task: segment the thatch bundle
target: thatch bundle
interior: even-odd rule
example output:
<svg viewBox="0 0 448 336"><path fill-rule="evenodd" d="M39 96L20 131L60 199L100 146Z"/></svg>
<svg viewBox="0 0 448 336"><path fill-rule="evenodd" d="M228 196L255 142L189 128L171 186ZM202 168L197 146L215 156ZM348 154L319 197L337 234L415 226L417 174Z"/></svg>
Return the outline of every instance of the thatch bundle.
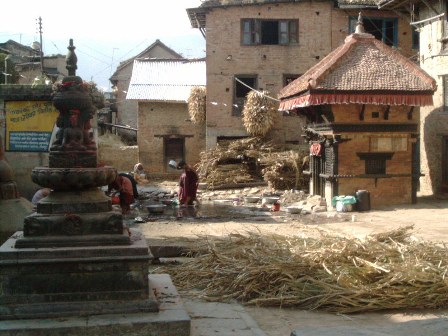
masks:
<svg viewBox="0 0 448 336"><path fill-rule="evenodd" d="M226 144L220 143L213 148L202 152L200 155L201 160L197 167L197 169L202 181L208 184L211 188L220 186L231 183L247 183L261 180L261 169L258 165L259 159L276 150L271 142L266 142L259 138L244 138L246 139L235 140Z"/></svg>
<svg viewBox="0 0 448 336"><path fill-rule="evenodd" d="M274 235L262 236L257 234L241 235L231 235L226 238L207 239L201 238L198 242L199 256L178 266L162 270L171 274L176 286L185 289L199 289L202 296L208 300L221 301L236 299L246 304L265 306L289 306L305 309L318 309L341 313L351 313L389 309L436 308L448 306L448 251L446 247L427 242L419 242L410 237L411 226L372 236L364 240L335 236L323 232L319 238L295 238Z"/></svg>
<svg viewBox="0 0 448 336"><path fill-rule="evenodd" d="M255 136L264 137L272 128L278 113L278 103L272 99L267 97L269 94L268 90L260 92L252 91L247 95L247 99L242 112L243 120L243 124L250 135Z"/></svg>
<svg viewBox="0 0 448 336"><path fill-rule="evenodd" d="M276 189L303 189L307 187L308 182L302 173L301 164L306 153L293 151L288 151L282 152L273 153L263 158L260 163L265 167L262 171L263 179L268 182L270 187Z"/></svg>
<svg viewBox="0 0 448 336"><path fill-rule="evenodd" d="M206 120L206 88L203 86L196 86L192 87L188 101L188 109L189 115L193 123L198 124L204 124Z"/></svg>

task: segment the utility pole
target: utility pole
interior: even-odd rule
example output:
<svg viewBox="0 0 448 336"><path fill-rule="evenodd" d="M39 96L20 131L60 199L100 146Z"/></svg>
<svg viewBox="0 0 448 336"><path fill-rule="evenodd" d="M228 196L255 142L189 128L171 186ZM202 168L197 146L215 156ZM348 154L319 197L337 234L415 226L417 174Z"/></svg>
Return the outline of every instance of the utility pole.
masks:
<svg viewBox="0 0 448 336"><path fill-rule="evenodd" d="M110 72L109 79L112 76L113 67L114 57L115 50L119 50L119 48L113 48L111 62L110 68ZM112 90L111 89L111 85L110 80L109 80L108 91Z"/></svg>
<svg viewBox="0 0 448 336"><path fill-rule="evenodd" d="M44 76L44 72L43 55L43 51L42 34L42 18L40 17L36 20L38 21L38 25L39 31L38 30L40 37L40 64L42 78Z"/></svg>

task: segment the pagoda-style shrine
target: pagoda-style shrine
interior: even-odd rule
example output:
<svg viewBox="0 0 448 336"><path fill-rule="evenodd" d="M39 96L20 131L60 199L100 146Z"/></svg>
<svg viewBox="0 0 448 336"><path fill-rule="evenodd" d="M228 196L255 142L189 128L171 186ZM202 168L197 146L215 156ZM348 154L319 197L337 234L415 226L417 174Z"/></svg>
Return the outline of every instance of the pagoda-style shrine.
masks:
<svg viewBox="0 0 448 336"><path fill-rule="evenodd" d="M334 196L343 195L354 195L359 190L368 190L372 206L409 203L415 202L419 176L419 106L432 105L432 96L436 88L435 81L413 62L364 31L362 18L360 14L355 32L347 37L344 43L311 68L303 75L282 89L279 94L281 111L300 114L307 118L304 135L310 146L310 190L312 194L324 196L329 205Z"/></svg>

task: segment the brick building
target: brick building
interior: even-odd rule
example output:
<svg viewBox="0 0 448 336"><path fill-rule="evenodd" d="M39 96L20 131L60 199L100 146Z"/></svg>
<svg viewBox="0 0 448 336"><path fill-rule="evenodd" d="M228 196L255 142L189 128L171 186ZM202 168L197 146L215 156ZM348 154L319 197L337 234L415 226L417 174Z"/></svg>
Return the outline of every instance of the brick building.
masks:
<svg viewBox="0 0 448 336"><path fill-rule="evenodd" d="M138 134L137 139L139 150L139 160L143 165L146 171L153 176L174 174L179 175L178 171L168 167L168 161L173 160L183 160L195 165L199 160L199 153L205 148L205 134L204 126L193 124L190 120L187 103L192 86L205 86L205 60L174 60L138 59L134 61L132 76L127 97L138 104Z"/></svg>
<svg viewBox="0 0 448 336"><path fill-rule="evenodd" d="M353 195L359 190L366 190L370 192L372 206L408 203L416 202L417 183L419 176L417 143L419 131L419 115L417 107L432 105L432 96L436 88L435 80L410 60L364 31L361 16L354 34L347 37L344 44L337 48L299 78L280 91L280 110L294 111L299 114L306 116L308 125L306 129L307 139L311 145L310 176L310 190L312 194L325 196L328 204L336 195Z"/></svg>
<svg viewBox="0 0 448 336"><path fill-rule="evenodd" d="M207 149L222 139L248 136L241 122L241 112L248 89L242 82L253 88L267 90L275 97L282 87L302 74L342 43L347 34L354 29L359 8L363 9L367 30L386 43L398 49L408 58L416 53L412 48L412 27L396 13L392 11L378 11L374 1L362 0L353 1L341 0L335 5L333 1L301 2L290 0L277 1L269 0L207 0L200 7L187 9L192 26L201 30L206 37L207 83L207 108L206 141ZM285 114L280 116L269 136L284 145L303 143L299 130L304 121L301 117Z"/></svg>
<svg viewBox="0 0 448 336"><path fill-rule="evenodd" d="M128 125L131 127L136 128L138 123L137 118L138 110L137 102L133 100L127 100L126 97L128 91L134 64L134 60L140 58L167 59L182 59L184 58L159 40L157 40L137 55L125 61L121 62L110 79L111 83L112 83L116 98L116 108L117 112L116 119L112 122L122 125Z"/></svg>

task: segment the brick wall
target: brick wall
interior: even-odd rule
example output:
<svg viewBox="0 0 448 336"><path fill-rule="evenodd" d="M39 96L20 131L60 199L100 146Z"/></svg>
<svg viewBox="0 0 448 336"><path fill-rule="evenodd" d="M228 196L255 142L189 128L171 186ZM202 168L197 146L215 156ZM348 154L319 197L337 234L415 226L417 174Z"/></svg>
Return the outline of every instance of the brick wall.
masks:
<svg viewBox="0 0 448 336"><path fill-rule="evenodd" d="M370 191L371 206L375 207L383 205L412 203L412 181L411 176L382 177L378 178L364 177L358 177L366 174L366 163L356 153L371 153L370 137L398 137L407 139L407 151L394 151L391 159L386 161L386 174L395 174L410 175L412 171L412 139L410 134L397 132L377 132L369 133L343 133L342 138L350 140L338 144L338 175L351 175L356 177L342 177L338 179L338 195L354 195L357 190L366 190ZM365 110L364 121L359 121L359 112L362 105L332 105L336 122L358 123L362 124L375 122L384 124L393 123L417 123L406 118L410 107L391 106L388 121L383 118L386 106L366 105ZM372 118L372 112L380 111L380 118ZM413 114L413 119L418 121L418 114Z"/></svg>
<svg viewBox="0 0 448 336"><path fill-rule="evenodd" d="M205 130L204 126L199 126L187 121L189 117L186 103L139 102L139 128L138 135L139 157L140 162L144 165L146 171L153 175L167 173L167 168L164 161L164 136L185 138L185 161L195 165L199 160L199 154L205 147Z"/></svg>
<svg viewBox="0 0 448 336"><path fill-rule="evenodd" d="M444 88L442 75L448 75L448 58L444 50L444 46L440 40L444 34L444 30L443 26L444 22L443 18L440 20L436 20L422 26L420 33L420 66L437 81L437 90L433 97L434 106L421 107L420 124L420 137L421 171L424 176L420 178L420 193L423 195L431 195L439 192L448 190L448 181L444 181L442 175L444 167L448 170L448 157L443 161L443 143L448 136L448 111L444 111L444 105L443 92ZM433 12L428 10L426 6L421 6L420 19L423 19L434 16ZM441 12L445 11L439 7L439 2L431 1L430 3L436 8L440 8Z"/></svg>
<svg viewBox="0 0 448 336"><path fill-rule="evenodd" d="M299 3L285 3L217 8L207 14L207 39L206 44L207 56L207 148L214 146L217 136L241 136L246 134L240 117L232 116L232 110L234 83L233 76L247 74L258 75L258 87L271 90L274 97L283 86L283 74L302 74L343 42L348 33L349 23L349 16L357 16L357 11L333 9L333 2L301 2ZM275 19L299 19L299 44L286 46L280 45L241 46L240 27L242 18ZM303 122L299 117L280 117L271 136L280 142L289 141L302 141L300 135ZM405 55L412 54L409 44L411 36L409 24L399 19L399 48ZM380 13L376 11L362 11L365 16L395 16L391 13Z"/></svg>

